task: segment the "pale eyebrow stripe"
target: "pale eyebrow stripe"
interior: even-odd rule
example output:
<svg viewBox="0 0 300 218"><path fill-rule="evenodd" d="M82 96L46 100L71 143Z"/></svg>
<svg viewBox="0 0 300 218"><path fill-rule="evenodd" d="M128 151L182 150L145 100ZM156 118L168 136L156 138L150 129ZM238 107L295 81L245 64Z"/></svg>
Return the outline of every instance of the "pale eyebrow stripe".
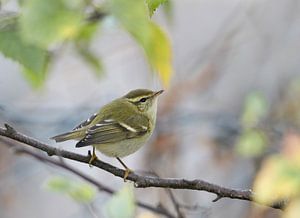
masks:
<svg viewBox="0 0 300 218"><path fill-rule="evenodd" d="M143 98L147 98L147 99L151 97L153 95L142 95L144 96L140 96L133 98L127 98L128 100L132 102L136 102L141 101L139 100Z"/></svg>

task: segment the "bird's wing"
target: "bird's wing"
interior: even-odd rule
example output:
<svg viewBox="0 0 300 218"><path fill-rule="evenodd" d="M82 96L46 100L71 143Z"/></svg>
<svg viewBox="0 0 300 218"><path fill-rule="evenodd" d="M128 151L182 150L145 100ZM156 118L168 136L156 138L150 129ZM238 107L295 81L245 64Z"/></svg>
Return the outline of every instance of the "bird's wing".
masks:
<svg viewBox="0 0 300 218"><path fill-rule="evenodd" d="M123 121L118 121L111 119L105 119L91 127L87 130L86 135L83 139L76 144L76 147L82 147L90 145L99 144L113 143L121 141L129 138L133 138L141 136L145 134L149 131L149 120L145 116L139 115L134 115Z"/></svg>
<svg viewBox="0 0 300 218"><path fill-rule="evenodd" d="M94 113L93 115L86 120L82 122L77 126L73 129L73 131L76 130L80 129L87 126L92 123L92 122L98 115L98 113Z"/></svg>

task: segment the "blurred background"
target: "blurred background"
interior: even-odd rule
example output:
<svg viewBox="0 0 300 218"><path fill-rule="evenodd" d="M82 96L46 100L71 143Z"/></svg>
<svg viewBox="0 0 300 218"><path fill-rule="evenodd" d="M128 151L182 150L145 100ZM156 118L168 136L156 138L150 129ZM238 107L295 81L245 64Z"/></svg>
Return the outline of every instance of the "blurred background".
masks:
<svg viewBox="0 0 300 218"><path fill-rule="evenodd" d="M265 179L256 175L265 167L264 162L275 154L288 160L292 152L299 161L299 150L300 100L300 54L300 2L296 0L275 1L271 0L228 0L224 1L212 0L173 0L168 3L168 9L160 6L151 18L166 32L171 44L173 72L169 87L163 87L158 75L153 73L141 48L125 30L121 28L109 16L103 20L90 43L90 47L94 54L101 58L103 69L98 75L82 58L68 42L51 48L53 56L44 84L38 89L34 88L21 72L21 66L0 53L0 124L8 123L21 132L53 146L87 155L88 148L75 149L74 142L56 144L48 138L52 136L69 130L98 110L103 105L135 88L166 89L159 100L158 117L155 133L144 147L134 154L124 159L125 163L136 171L152 171L163 177L173 177L191 179L198 178L227 187L241 189L252 188L254 182ZM104 193L97 192L89 203L78 202L66 194L53 191L49 185L56 178L66 178L79 183L84 182L75 176L54 167L40 163L27 156L19 156L5 146L0 146L0 218L67 217L107 217L104 206L112 197ZM174 195L179 203L196 207L192 209L182 208L182 212L188 217L220 218L225 217L237 218L242 217L279 217L284 216L281 211L260 207L254 203L237 200L223 199L213 203L215 195L204 192L181 190L174 190ZM134 189L135 198L155 205L161 204L175 213L170 197L164 189ZM88 165L67 161L72 166L117 190L122 188L124 184L122 180L96 168L89 168ZM0 10L18 12L20 8L18 3L13 0L2 2ZM138 208L135 217L161 217ZM99 154L101 160L120 167L117 161ZM273 178L273 174L265 177Z"/></svg>

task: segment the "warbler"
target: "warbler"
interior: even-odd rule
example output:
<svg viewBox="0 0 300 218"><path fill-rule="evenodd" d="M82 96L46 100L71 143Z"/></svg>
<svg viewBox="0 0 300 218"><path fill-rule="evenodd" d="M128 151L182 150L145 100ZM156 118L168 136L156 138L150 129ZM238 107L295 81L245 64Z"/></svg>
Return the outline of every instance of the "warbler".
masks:
<svg viewBox="0 0 300 218"><path fill-rule="evenodd" d="M150 137L155 127L157 110L157 103L158 97L164 90L154 91L146 89L137 89L131 91L122 97L116 99L105 105L97 112L74 128L72 131L57 135L51 138L58 142L69 140L78 140L77 147L93 146L93 152L89 164L91 165L94 160L97 159L95 148L106 156L115 157L123 166L125 169L124 181L127 177L133 171L124 164L120 158L127 156L137 151Z"/></svg>

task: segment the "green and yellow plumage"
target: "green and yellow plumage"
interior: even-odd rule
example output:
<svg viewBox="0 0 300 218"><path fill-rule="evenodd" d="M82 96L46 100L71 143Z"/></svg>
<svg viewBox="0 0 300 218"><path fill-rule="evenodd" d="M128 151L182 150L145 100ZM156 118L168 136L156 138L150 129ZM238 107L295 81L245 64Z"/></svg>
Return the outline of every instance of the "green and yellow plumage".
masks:
<svg viewBox="0 0 300 218"><path fill-rule="evenodd" d="M138 89L132 91L120 98L114 100L100 109L98 113L93 114L90 118L86 120L69 132L52 137L56 142L60 142L68 140L79 140L75 147L93 146L98 150L104 154L111 157L123 157L131 154L138 150L148 139L151 135L155 126L157 103L157 96L163 92L161 91L157 92L145 89Z"/></svg>

